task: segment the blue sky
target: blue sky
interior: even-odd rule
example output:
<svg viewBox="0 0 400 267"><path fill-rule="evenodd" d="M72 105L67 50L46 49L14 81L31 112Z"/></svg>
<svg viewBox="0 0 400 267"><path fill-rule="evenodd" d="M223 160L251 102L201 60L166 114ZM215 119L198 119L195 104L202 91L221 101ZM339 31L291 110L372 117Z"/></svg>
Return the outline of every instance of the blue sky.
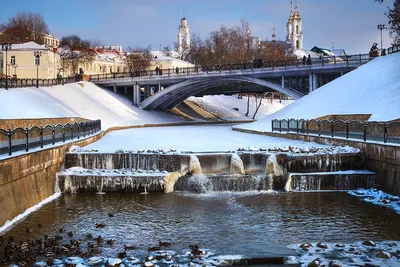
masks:
<svg viewBox="0 0 400 267"><path fill-rule="evenodd" d="M282 40L286 39L286 24L289 14L289 0L203 0L199 1L191 0L113 0L84 0L53 1L43 0L0 0L2 11L0 15L0 22L5 22L7 18L23 11L30 11L43 15L49 26L50 32L59 37L72 34L76 34L85 39L98 39L107 45L119 45L135 47L144 47L151 44L154 49L167 45L172 47L177 38L177 29L184 11L192 32L204 39L211 31L218 30L221 25L231 27L240 24L241 19L248 21L252 31L252 35L261 37L263 40L272 38L272 27L276 28L277 38ZM373 42L380 43L380 33L377 29L377 25L383 23L387 24L387 19L384 14L387 10L387 5L392 4L392 0L388 0L381 5L371 0L299 0L299 11L303 19L304 47L309 49L315 45L320 47L331 48L333 43L335 48L344 48L349 53L363 53L368 51ZM390 46L389 33L384 31L384 47Z"/></svg>

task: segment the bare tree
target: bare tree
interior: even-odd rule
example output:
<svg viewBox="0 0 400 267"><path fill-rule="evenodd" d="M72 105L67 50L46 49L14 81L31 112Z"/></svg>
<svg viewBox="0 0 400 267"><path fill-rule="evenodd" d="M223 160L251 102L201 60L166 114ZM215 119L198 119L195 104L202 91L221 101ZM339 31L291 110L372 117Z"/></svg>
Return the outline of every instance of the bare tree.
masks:
<svg viewBox="0 0 400 267"><path fill-rule="evenodd" d="M399 44L400 42L400 0L393 0L393 8L388 7L388 12L384 14L388 17L389 21L389 26L391 37L392 37L395 44ZM375 0L375 1L380 3L384 2L384 0Z"/></svg>
<svg viewBox="0 0 400 267"><path fill-rule="evenodd" d="M146 47L148 48L142 49L134 49L128 48L128 54L126 59L126 63L130 72L133 73L135 72L147 70L151 65L152 56L151 51L151 46Z"/></svg>
<svg viewBox="0 0 400 267"><path fill-rule="evenodd" d="M62 37L60 44L61 49L59 49L59 54L66 59L67 65L71 67L73 72L76 73L78 72L78 66L81 64L88 63L93 61L95 57L95 53L91 47L90 41L86 40L82 40L79 36L75 35L69 35L71 36Z"/></svg>
<svg viewBox="0 0 400 267"><path fill-rule="evenodd" d="M22 43L31 40L37 43L42 44L44 43L44 35L49 33L48 26L44 19L42 15L29 12L21 12L15 16L8 19L8 21L0 25L0 31L2 31L5 38L15 43Z"/></svg>

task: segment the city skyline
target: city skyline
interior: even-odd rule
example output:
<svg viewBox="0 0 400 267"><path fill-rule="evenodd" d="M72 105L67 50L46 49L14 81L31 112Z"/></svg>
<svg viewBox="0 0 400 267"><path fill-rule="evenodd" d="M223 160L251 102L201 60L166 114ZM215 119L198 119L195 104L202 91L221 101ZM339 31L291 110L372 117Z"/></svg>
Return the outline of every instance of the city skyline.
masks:
<svg viewBox="0 0 400 267"><path fill-rule="evenodd" d="M6 22L8 18L14 16L19 12L27 11L42 14L49 27L50 33L59 37L76 34L85 39L98 39L106 45L118 45L136 47L145 47L150 45L157 50L160 46L169 46L173 49L173 45L177 40L178 26L181 18L185 13L192 33L204 39L208 37L210 32L218 30L221 26L232 27L240 24L241 19L249 22L253 37L257 36L264 40L270 40L273 27L278 40L286 40L286 24L289 17L289 0L276 1L272 0L253 0L250 4L235 0L221 0L217 2L206 0L200 3L178 0L166 2L159 0L150 2L122 0L115 4L105 1L90 1L82 3L75 0L70 1L70 5L59 6L47 0L35 2L23 0L16 3L10 2L4 12L0 22ZM316 0L299 0L299 11L303 20L304 40L304 48L309 49L315 46L327 48L343 48L349 53L366 53L374 42L380 43L380 32L377 28L378 24L387 24L387 19L385 15L389 3L379 4L372 1L354 0L350 3L346 0L337 0L334 4L328 1L321 3ZM383 31L383 47L389 47L391 42L388 30Z"/></svg>

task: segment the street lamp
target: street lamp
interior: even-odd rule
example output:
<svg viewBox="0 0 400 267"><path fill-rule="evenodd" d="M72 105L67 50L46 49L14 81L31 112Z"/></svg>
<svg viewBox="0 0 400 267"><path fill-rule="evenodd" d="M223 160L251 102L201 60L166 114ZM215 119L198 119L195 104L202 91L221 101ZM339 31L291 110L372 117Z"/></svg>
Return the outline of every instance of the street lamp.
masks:
<svg viewBox="0 0 400 267"><path fill-rule="evenodd" d="M40 51L34 51L35 61L35 63L37 67L37 73L36 88L38 88L38 68L40 64L40 58L42 54L42 52Z"/></svg>
<svg viewBox="0 0 400 267"><path fill-rule="evenodd" d="M383 48L382 33L382 32L385 28L386 30L385 24L380 24L378 25L377 26L378 30L380 30L381 36L381 52Z"/></svg>
<svg viewBox="0 0 400 267"><path fill-rule="evenodd" d="M5 65L6 71L6 78L5 89L8 90L8 83L7 66L7 62L8 58L7 55L7 51L10 50L12 45L8 43L3 43L5 44L1 44L2 50L5 50L6 52L6 57L5 64L3 61L3 67L2 65L3 69Z"/></svg>
<svg viewBox="0 0 400 267"><path fill-rule="evenodd" d="M18 64L12 64L14 65L10 65L14 68L14 76L17 77L16 72L17 67L18 69Z"/></svg>

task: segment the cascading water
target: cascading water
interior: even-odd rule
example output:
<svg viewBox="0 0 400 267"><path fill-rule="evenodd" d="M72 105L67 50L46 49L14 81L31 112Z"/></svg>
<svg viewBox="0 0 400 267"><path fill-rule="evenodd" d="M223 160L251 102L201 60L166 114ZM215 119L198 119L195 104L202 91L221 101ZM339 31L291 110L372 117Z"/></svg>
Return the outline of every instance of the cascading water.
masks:
<svg viewBox="0 0 400 267"><path fill-rule="evenodd" d="M349 153L335 154L330 152L310 154L286 152L273 153L267 152L242 151L233 153L202 153L197 155L191 154L171 153L152 151L153 152L123 153L102 154L98 153L67 153L65 165L67 169L58 176L61 192L75 192L88 191L101 193L111 191L134 191L143 192L145 186L147 191L162 191L169 193L179 190L183 190L199 192L216 191L278 190L295 191L320 190L345 190L354 186L369 187L374 178L365 174L351 175L337 172L344 169L363 170L365 166L365 161L362 153Z"/></svg>
<svg viewBox="0 0 400 267"><path fill-rule="evenodd" d="M245 173L244 164L241 158L240 157L237 153L233 153L231 157L230 169L230 173L233 174L239 174L244 175Z"/></svg>
<svg viewBox="0 0 400 267"><path fill-rule="evenodd" d="M208 178L202 173L201 165L199 159L194 155L190 155L189 170L192 174L192 175L188 180L188 186L190 189L190 191L196 192L200 192L204 193L205 192L212 191L213 189L212 184Z"/></svg>

